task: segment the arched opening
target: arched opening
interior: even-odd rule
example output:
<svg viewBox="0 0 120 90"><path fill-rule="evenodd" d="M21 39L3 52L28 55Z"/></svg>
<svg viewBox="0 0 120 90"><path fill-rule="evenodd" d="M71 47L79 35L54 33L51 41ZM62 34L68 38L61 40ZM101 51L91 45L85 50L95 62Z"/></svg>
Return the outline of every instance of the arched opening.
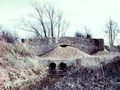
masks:
<svg viewBox="0 0 120 90"><path fill-rule="evenodd" d="M60 63L60 68L61 70L65 70L67 66L67 64L63 62Z"/></svg>
<svg viewBox="0 0 120 90"><path fill-rule="evenodd" d="M23 39L21 39L21 42L24 43L26 41Z"/></svg>
<svg viewBox="0 0 120 90"><path fill-rule="evenodd" d="M50 64L50 69L52 69L52 70L56 68L56 64L53 62L51 63Z"/></svg>
<svg viewBox="0 0 120 90"><path fill-rule="evenodd" d="M69 45L59 45L62 47L67 47Z"/></svg>

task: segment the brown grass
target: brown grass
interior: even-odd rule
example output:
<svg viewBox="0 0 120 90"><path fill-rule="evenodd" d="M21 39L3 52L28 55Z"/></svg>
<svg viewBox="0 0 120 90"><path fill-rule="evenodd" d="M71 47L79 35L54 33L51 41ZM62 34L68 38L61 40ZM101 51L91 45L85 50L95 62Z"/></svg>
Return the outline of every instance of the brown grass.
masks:
<svg viewBox="0 0 120 90"><path fill-rule="evenodd" d="M4 44L4 40L2 39L0 39L0 57L3 57L3 52Z"/></svg>
<svg viewBox="0 0 120 90"><path fill-rule="evenodd" d="M16 44L18 43L11 44L7 43L4 43L4 54L8 54L6 53L11 54L15 56L19 55L20 56L25 56L23 57L28 56L32 56L32 53L27 50L24 46L24 45L20 43Z"/></svg>
<svg viewBox="0 0 120 90"><path fill-rule="evenodd" d="M46 72L45 66L43 66L40 62L39 64L39 59L35 57L27 50L26 49L22 44L12 44L4 42L3 43L2 41L1 46L3 50L1 51L3 56L4 57L0 58L0 90L28 90L26 89L30 86L28 85L34 84L34 85L39 82L42 78L44 78Z"/></svg>
<svg viewBox="0 0 120 90"><path fill-rule="evenodd" d="M0 90L37 90L35 89L40 90L38 89L45 90L49 89L54 90L59 90L58 87L62 90L62 88L65 84L66 86L67 90L82 90L88 88L88 90L90 90L90 88L94 86L98 86L102 83L103 85L99 86L102 87L104 86L108 89L109 88L105 86L106 84L107 83L110 85L108 86L113 86L108 82L111 80L115 78L112 78L113 73L115 75L120 74L116 71L119 71L120 73L120 65L116 64L116 62L119 63L120 56L120 53L116 53L112 52L112 53L101 51L103 52L99 52L91 56L75 48L71 47L68 46L64 48L62 47L58 47L49 52L44 55L40 57L35 56L31 53L21 44L9 44L5 42L0 42L1 47L3 47L1 52L3 53L4 57L2 58L0 58ZM67 67L67 71L65 77L64 77L57 79L51 79L51 77L47 77L48 72L46 72L47 70L45 69L49 67L45 66L43 66L41 62L40 64L40 60L44 60L45 58L48 60L53 60L56 58L61 61L61 57L64 60L74 60L74 61L72 65ZM76 86L73 88L74 87L67 88L68 85ZM77 86L81 85L81 88L77 89L75 87L79 87ZM108 77L112 79L108 80ZM56 85L61 84L58 86ZM115 64L114 62L115 60Z"/></svg>

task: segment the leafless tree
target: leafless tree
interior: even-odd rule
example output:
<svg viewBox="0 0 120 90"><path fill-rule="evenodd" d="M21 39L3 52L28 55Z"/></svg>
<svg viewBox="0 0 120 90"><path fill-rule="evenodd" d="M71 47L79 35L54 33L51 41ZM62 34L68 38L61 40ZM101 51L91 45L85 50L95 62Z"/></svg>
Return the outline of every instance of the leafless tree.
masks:
<svg viewBox="0 0 120 90"><path fill-rule="evenodd" d="M47 38L52 37L50 38L56 37L60 37L65 35L65 33L69 26L69 23L64 19L62 11L56 9L53 4L49 3L42 4L38 2L35 2L31 4L31 5L35 11L35 13L33 13L29 14L29 18L32 18L32 21L28 21L24 19L21 20L21 22L23 26L20 26L20 28L27 31L34 32L38 38L39 37L43 38L45 37Z"/></svg>
<svg viewBox="0 0 120 90"><path fill-rule="evenodd" d="M110 48L111 47L115 44L114 43L116 38L118 34L119 32L120 34L120 30L118 24L110 18L106 24L105 27L106 25L106 29L104 31L107 36L108 36Z"/></svg>
<svg viewBox="0 0 120 90"><path fill-rule="evenodd" d="M89 27L85 26L84 26L86 37L87 38L92 38L91 30L87 28Z"/></svg>

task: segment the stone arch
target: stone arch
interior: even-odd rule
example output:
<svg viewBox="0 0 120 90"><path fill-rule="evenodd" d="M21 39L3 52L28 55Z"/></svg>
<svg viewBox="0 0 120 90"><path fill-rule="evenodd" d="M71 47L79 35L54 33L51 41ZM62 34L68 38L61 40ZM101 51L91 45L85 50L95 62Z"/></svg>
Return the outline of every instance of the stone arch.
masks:
<svg viewBox="0 0 120 90"><path fill-rule="evenodd" d="M21 39L21 42L24 43L26 41L23 39Z"/></svg>

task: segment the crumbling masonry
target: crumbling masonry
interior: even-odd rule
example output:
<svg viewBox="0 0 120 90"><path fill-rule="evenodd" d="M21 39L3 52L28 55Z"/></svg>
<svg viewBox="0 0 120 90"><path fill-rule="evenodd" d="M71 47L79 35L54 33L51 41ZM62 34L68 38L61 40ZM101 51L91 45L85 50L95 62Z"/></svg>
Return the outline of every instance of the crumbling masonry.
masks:
<svg viewBox="0 0 120 90"><path fill-rule="evenodd" d="M91 39L76 37L62 37L58 39L52 38L53 39L48 38L50 39L46 38L42 38L30 39L22 39L21 41L25 44L29 45L29 48L30 52L34 53L36 55L40 56L50 51L56 47L59 46L63 47L63 48L67 46L71 46L75 48L77 48L84 52L88 54L93 54L99 51L105 50L104 49L104 40L102 39Z"/></svg>

